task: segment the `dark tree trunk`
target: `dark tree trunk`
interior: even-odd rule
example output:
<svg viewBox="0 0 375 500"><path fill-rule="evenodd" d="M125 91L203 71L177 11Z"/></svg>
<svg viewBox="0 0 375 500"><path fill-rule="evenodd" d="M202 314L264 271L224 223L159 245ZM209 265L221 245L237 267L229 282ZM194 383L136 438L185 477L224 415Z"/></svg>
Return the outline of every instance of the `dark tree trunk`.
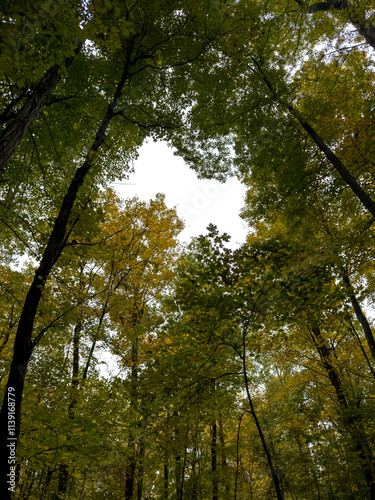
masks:
<svg viewBox="0 0 375 500"><path fill-rule="evenodd" d="M250 408L250 412L253 418L262 444L263 450L266 456L268 465L274 485L276 493L277 500L283 500L284 497L281 488L278 474L273 464L273 461L265 439L264 434L259 421L256 413L254 407L249 391L248 387L247 374L246 377L246 383L245 381L247 395Z"/></svg>
<svg viewBox="0 0 375 500"><path fill-rule="evenodd" d="M219 437L221 453L222 478L223 482L224 480L224 485L225 491L227 498L229 495L229 487L227 475L227 462L226 458L225 441L223 425L222 420L220 413L219 414Z"/></svg>
<svg viewBox="0 0 375 500"><path fill-rule="evenodd" d="M178 454L175 458L176 464L176 495L177 500L182 500L182 489L181 485L182 481L181 466L181 458Z"/></svg>
<svg viewBox="0 0 375 500"><path fill-rule="evenodd" d="M140 459L139 460L138 472L137 491L137 500L142 500L143 486L143 474L144 476L143 462L142 464L145 454L145 447L142 445L140 448L139 455Z"/></svg>
<svg viewBox="0 0 375 500"><path fill-rule="evenodd" d="M369 45L374 49L375 49L375 28L373 24L368 22L364 19L359 19L353 16L349 18L352 23L357 29L359 33L363 36Z"/></svg>
<svg viewBox="0 0 375 500"><path fill-rule="evenodd" d="M8 462L11 453L15 452L20 431L21 419L21 403L25 376L28 364L33 350L32 333L35 318L45 284L53 267L59 258L65 244L66 231L70 215L79 190L84 182L85 178L91 167L90 161L86 160L80 168L78 168L64 198L42 258L26 297L16 333L13 356L0 415L0 497L4 500L10 499L11 492L9 488L9 474L13 473ZM127 78L127 66L116 89L115 97L108 107L107 112L97 132L95 140L91 148L91 152L98 151L104 140L105 133L114 114L114 110L121 94L121 90ZM8 415L10 415L14 403L15 429L8 427Z"/></svg>
<svg viewBox="0 0 375 500"><path fill-rule="evenodd" d="M138 405L138 339L135 339L132 344L131 349L131 358L130 367L131 371L130 380L130 407L131 413L135 413ZM129 457L126 472L125 495L125 500L132 500L134 491L135 479L135 474L137 463L137 455L136 444L132 435L129 436L129 448L131 448L131 453ZM132 326L134 327L138 324L140 316L138 306L138 297L136 293L133 298ZM134 416L130 418L135 422L135 418Z"/></svg>
<svg viewBox="0 0 375 500"><path fill-rule="evenodd" d="M67 465L62 463L59 467L58 489L54 498L57 500L61 500L65 498L67 487L69 476L68 468Z"/></svg>
<svg viewBox="0 0 375 500"><path fill-rule="evenodd" d="M47 489L51 480L52 476L54 472L54 470L51 470L48 468L46 476L46 480L45 480L40 498L40 500L42 500Z"/></svg>
<svg viewBox="0 0 375 500"><path fill-rule="evenodd" d="M88 373L88 372L91 362L96 345L96 338L99 334L101 329L104 318L107 312L108 302L109 304L109 299L107 299L103 307L101 315L99 321L97 329L97 334L94 339L92 343L88 357L86 363L84 371L82 378L81 389L87 377Z"/></svg>
<svg viewBox="0 0 375 500"><path fill-rule="evenodd" d="M323 153L347 185L352 191L362 204L371 214L375 219L375 203L350 173L346 167L317 133L311 125L289 104L288 109L292 115L296 118L317 146Z"/></svg>
<svg viewBox="0 0 375 500"><path fill-rule="evenodd" d="M164 466L164 500L168 500L169 496L168 492L169 478L169 474L168 463L165 463Z"/></svg>
<svg viewBox="0 0 375 500"><path fill-rule="evenodd" d="M266 456L268 465L270 471L276 494L277 500L283 500L284 496L281 487L278 474L274 466L270 451L266 442L264 434L256 413L250 393L247 373L246 362L246 339L249 322L248 321L243 330L243 348L242 353L243 371L246 393L250 408L250 412L253 418L262 444L263 450Z"/></svg>
<svg viewBox="0 0 375 500"><path fill-rule="evenodd" d="M61 80L61 67L56 64L47 70L45 74L21 108L10 121L1 134L0 139L0 178L9 160L13 155L16 149L29 127L40 111L54 87ZM68 67L75 57L70 57L65 60L65 67ZM77 48L76 53L78 53L83 44L77 40Z"/></svg>
<svg viewBox="0 0 375 500"><path fill-rule="evenodd" d="M176 495L176 499L178 500L182 500L182 480L183 482L182 476L183 478L182 470L181 457L179 452L178 451L175 455L175 475ZM180 448L180 439L179 437L180 433L179 429L175 429L175 441L177 448Z"/></svg>
<svg viewBox="0 0 375 500"><path fill-rule="evenodd" d="M360 460L362 470L368 489L371 500L375 500L375 480L374 471L375 467L374 460L360 416L349 403L339 374L332 360L331 351L327 346L319 328L315 326L311 328L313 340L328 376L335 391L341 411L341 418L343 426L350 436L353 444L353 450Z"/></svg>
<svg viewBox="0 0 375 500"><path fill-rule="evenodd" d="M265 84L268 88L273 96L274 100L286 108L290 113L300 124L323 154L324 154L336 171L362 204L371 214L375 219L375 203L369 195L365 191L351 174L347 168L318 134L315 130L299 112L290 104L285 103L282 99L280 99L275 91L273 86L258 61L254 58L252 58Z"/></svg>
<svg viewBox="0 0 375 500"><path fill-rule="evenodd" d="M351 11L349 15L349 20L357 30L365 39L370 46L375 49L375 29L374 25L363 17L363 15L357 15L355 12ZM324 11L341 10L349 10L349 5L347 0L325 0L327 1L318 2L309 6L308 11L310 13L320 12ZM300 5L300 0L296 0Z"/></svg>
<svg viewBox="0 0 375 500"><path fill-rule="evenodd" d="M80 321L75 325L73 337L73 364L71 386L71 393L68 411L70 420L74 420L75 416L75 411L78 399L79 373L79 354L80 334L82 327L82 322ZM56 496L57 499L61 499L65 497L69 478L69 469L67 464L61 461L59 468L59 473L58 488Z"/></svg>
<svg viewBox="0 0 375 500"><path fill-rule="evenodd" d="M365 315L364 314L355 294L348 275L347 272L344 272L343 277L343 282L345 286L349 291L349 296L357 319L361 325L369 348L372 356L375 361L375 342L371 328Z"/></svg>
<svg viewBox="0 0 375 500"><path fill-rule="evenodd" d="M135 473L136 464L135 457L135 446L133 443L131 454L127 463L126 471L125 494L125 500L132 500L133 498L134 485Z"/></svg>
<svg viewBox="0 0 375 500"><path fill-rule="evenodd" d="M212 482L212 500L218 500L218 489L217 466L217 424L215 421L212 426L211 447L211 460Z"/></svg>

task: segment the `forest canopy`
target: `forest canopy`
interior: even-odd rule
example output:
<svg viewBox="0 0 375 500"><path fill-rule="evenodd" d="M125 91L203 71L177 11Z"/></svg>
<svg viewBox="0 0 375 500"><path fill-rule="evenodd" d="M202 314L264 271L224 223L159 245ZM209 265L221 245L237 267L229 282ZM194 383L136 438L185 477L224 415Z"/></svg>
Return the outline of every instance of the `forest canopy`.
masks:
<svg viewBox="0 0 375 500"><path fill-rule="evenodd" d="M372 314L374 305L375 131L375 4L364 0L277 0L0 0L1 23L0 40L0 384L2 403L0 418L0 495L2 499L173 500L256 500L375 499L375 344ZM247 240L235 249L213 224L184 246L177 239L185 224L161 194L148 201L118 198L110 184L125 178L146 139L163 140L202 178L226 179L236 175L247 191L241 216L248 226Z"/></svg>

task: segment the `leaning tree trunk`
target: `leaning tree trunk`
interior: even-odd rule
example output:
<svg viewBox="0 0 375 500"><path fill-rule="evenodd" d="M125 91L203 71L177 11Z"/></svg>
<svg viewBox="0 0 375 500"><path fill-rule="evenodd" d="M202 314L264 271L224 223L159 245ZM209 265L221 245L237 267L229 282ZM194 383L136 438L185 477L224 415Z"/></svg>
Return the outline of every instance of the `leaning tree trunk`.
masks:
<svg viewBox="0 0 375 500"><path fill-rule="evenodd" d="M20 109L10 121L0 136L0 178L7 164L13 155L17 147L31 124L40 112L52 90L61 79L61 67L57 64L48 69L45 74ZM72 56L65 59L65 67L68 67L72 62L75 56ZM76 55L82 47L82 42L76 40L77 48Z"/></svg>
<svg viewBox="0 0 375 500"><path fill-rule="evenodd" d="M115 108L121 95L122 89L128 77L128 66L126 63L124 70L115 92L114 98L110 104L97 132L96 137L86 161L77 170L64 198L58 215L55 221L53 229L39 265L26 297L20 318L14 344L13 356L0 415L0 497L4 500L10 499L12 491L10 487L9 478L13 471L13 465L7 462L12 458L15 452L20 431L21 419L21 405L25 376L30 358L33 350L32 332L35 318L45 285L52 269L58 260L66 242L66 231L71 212L78 193L92 165L90 160L91 154L97 152L103 143L105 134L111 120L115 114Z"/></svg>
<svg viewBox="0 0 375 500"><path fill-rule="evenodd" d="M318 148L325 156L339 175L361 203L375 219L375 202L360 185L349 171L345 165L336 155L324 140L319 135L306 119L290 104L285 103L276 93L273 86L258 61L254 58L252 58L253 62L256 66L265 84L270 91L275 101L288 110L291 115L296 119L307 133Z"/></svg>
<svg viewBox="0 0 375 500"><path fill-rule="evenodd" d="M371 214L375 219L375 203L369 195L365 191L351 174L347 168L326 143L322 139L311 125L306 121L304 117L300 115L296 109L289 105L288 108L289 112L296 118L317 146L323 153L329 161L336 171L362 204Z"/></svg>
<svg viewBox="0 0 375 500"><path fill-rule="evenodd" d="M369 323L358 301L351 283L347 272L345 271L343 275L343 282L345 286L349 291L349 297L352 304L353 309L357 319L361 325L364 334L370 351L373 358L375 361L375 340Z"/></svg>
<svg viewBox="0 0 375 500"><path fill-rule="evenodd" d="M375 26L362 14L357 14L349 4L348 0L325 0L327 1L316 2L308 7L308 12L313 13L325 11L342 10L346 10L349 14L348 18L350 22L365 39L370 46L375 49ZM301 0L295 0L301 6L303 5Z"/></svg>

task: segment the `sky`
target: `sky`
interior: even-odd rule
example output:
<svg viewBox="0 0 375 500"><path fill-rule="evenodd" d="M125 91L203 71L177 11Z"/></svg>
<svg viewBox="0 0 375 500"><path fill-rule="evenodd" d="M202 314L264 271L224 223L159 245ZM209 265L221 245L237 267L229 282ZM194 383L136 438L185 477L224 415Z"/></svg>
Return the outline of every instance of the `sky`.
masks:
<svg viewBox="0 0 375 500"><path fill-rule="evenodd" d="M226 232L232 236L230 246L234 248L244 242L248 231L244 222L238 215L244 204L245 189L236 178L231 178L224 184L214 180L200 180L194 171L188 167L182 159L174 155L172 150L166 143L149 141L140 148L139 157L134 163L135 174L130 174L130 179L113 185L120 197L129 197L138 196L141 200L148 201L158 193L165 193L165 200L168 207L176 207L178 215L185 221L185 228L180 236L180 241L189 242L191 237L207 233L206 228L210 223L215 224L221 233Z"/></svg>

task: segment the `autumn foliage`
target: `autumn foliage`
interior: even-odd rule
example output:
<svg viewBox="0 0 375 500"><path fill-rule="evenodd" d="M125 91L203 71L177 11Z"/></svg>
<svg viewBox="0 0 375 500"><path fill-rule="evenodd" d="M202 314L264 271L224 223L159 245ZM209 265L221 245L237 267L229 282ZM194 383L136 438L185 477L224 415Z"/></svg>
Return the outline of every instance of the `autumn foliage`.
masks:
<svg viewBox="0 0 375 500"><path fill-rule="evenodd" d="M0 386L3 403L0 418L0 499L177 500L252 500L375 499L375 344L373 323L375 239L374 5L360 1L156 0L0 0L2 18L0 45ZM213 225L184 246L177 240L184 224L162 193L150 200L120 199L110 186L127 175L145 139L164 140L202 177L223 180L233 174L248 188L241 215L248 228L247 240L236 247Z"/></svg>

